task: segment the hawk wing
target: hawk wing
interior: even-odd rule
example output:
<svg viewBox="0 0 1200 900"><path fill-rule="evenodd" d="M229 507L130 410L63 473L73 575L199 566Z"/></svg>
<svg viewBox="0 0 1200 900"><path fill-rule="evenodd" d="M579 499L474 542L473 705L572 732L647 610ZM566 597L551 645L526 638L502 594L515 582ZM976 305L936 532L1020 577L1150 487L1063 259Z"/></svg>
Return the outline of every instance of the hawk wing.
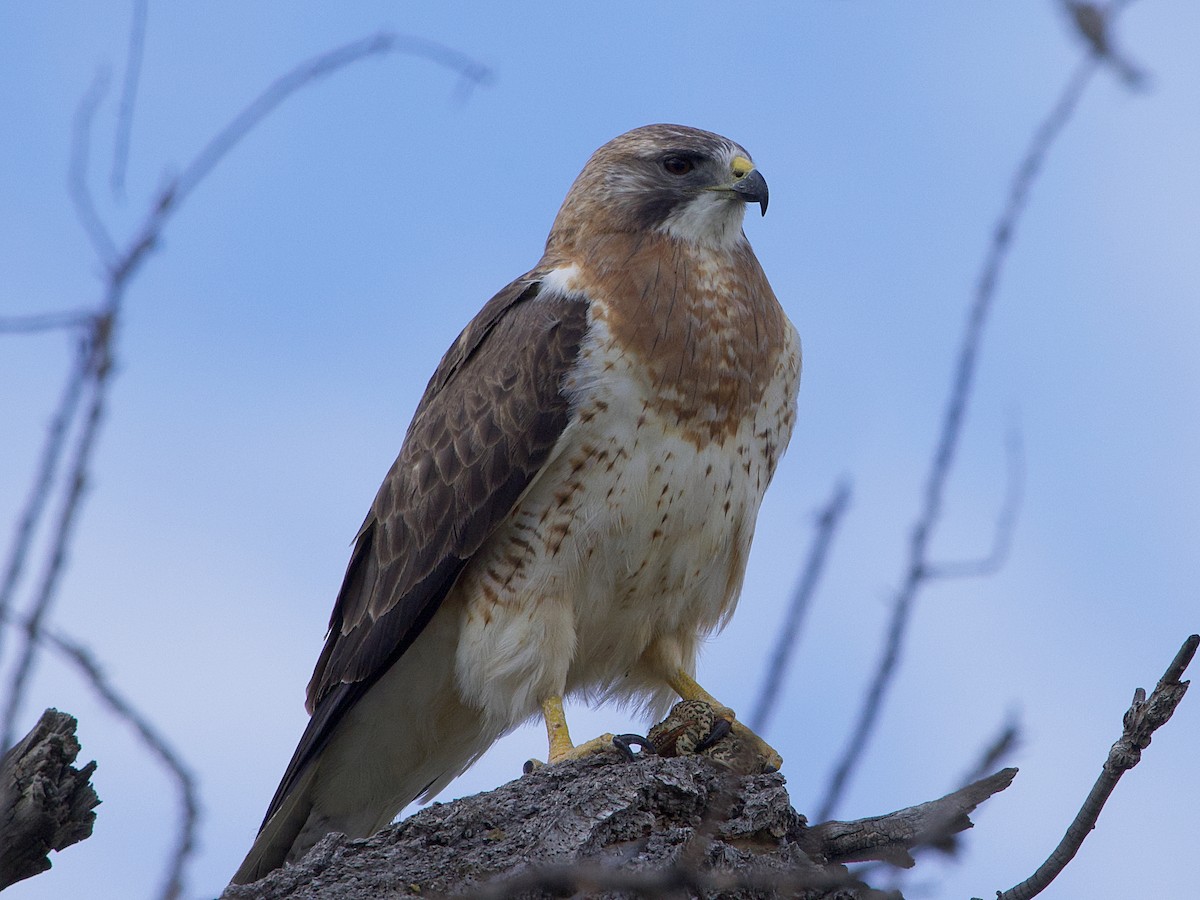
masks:
<svg viewBox="0 0 1200 900"><path fill-rule="evenodd" d="M325 747L342 717L418 637L469 560L539 474L569 420L569 403L560 390L564 376L573 366L588 325L587 301L544 293L536 271L510 284L485 305L441 360L417 408L398 457L381 486L357 539L331 618L326 642L308 687L307 706L312 716L265 816L263 826L271 819L309 764Z"/></svg>

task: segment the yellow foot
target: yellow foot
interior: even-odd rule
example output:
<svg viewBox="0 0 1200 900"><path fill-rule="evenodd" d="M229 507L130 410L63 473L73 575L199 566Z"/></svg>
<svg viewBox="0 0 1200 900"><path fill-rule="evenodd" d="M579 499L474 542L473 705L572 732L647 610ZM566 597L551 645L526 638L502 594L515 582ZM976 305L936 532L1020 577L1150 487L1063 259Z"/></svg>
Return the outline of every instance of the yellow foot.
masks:
<svg viewBox="0 0 1200 900"><path fill-rule="evenodd" d="M782 766L782 756L754 732L736 720L736 716L733 710L718 701L698 684L690 675L680 670L668 683L684 700L700 700L713 707L715 714L731 723L733 735L753 747L756 752L762 756L764 765L769 770L779 770Z"/></svg>
<svg viewBox="0 0 1200 900"><path fill-rule="evenodd" d="M610 733L605 733L582 744L572 746L556 753L551 753L548 760L549 764L554 764L565 761L585 758L592 755L607 753L615 753L620 752L613 742L614 735Z"/></svg>
<svg viewBox="0 0 1200 900"><path fill-rule="evenodd" d="M562 705L562 697L554 696L543 701L541 705L546 726L549 746L548 763L552 764L608 752L621 752L613 742L613 734L607 733L579 745L572 744Z"/></svg>

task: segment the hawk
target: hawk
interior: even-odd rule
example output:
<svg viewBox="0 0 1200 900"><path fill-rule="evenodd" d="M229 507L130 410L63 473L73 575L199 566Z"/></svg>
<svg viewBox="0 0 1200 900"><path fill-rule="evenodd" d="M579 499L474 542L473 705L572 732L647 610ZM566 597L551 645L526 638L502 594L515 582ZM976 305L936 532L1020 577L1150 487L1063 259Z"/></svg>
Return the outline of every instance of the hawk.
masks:
<svg viewBox="0 0 1200 900"><path fill-rule="evenodd" d="M538 714L545 720L551 764L611 746L611 734L575 747L563 713L563 697L627 701L661 713L675 697L719 704L693 680L698 643L728 620L739 596L760 502L793 430L801 362L798 334L780 307L741 227L748 202L767 210L768 186L743 147L719 135L681 125L637 127L595 151L564 199L539 263L488 301L443 356L420 401L400 450L359 532L306 697L311 717L234 883L249 883L302 855L329 831L364 837L385 826L414 798L430 799L475 761L497 738ZM778 766L780 757L751 732L733 724Z"/></svg>

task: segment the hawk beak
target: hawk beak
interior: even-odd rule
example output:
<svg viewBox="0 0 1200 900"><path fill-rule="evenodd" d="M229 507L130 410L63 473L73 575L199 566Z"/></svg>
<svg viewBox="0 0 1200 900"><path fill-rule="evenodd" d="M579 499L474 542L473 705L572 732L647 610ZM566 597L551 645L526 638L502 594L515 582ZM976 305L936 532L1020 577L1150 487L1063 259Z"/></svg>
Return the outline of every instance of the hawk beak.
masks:
<svg viewBox="0 0 1200 900"><path fill-rule="evenodd" d="M735 169L734 175L735 180L731 187L732 191L745 203L758 203L764 217L767 210L769 195L768 187L765 179L755 168L745 172L739 172Z"/></svg>

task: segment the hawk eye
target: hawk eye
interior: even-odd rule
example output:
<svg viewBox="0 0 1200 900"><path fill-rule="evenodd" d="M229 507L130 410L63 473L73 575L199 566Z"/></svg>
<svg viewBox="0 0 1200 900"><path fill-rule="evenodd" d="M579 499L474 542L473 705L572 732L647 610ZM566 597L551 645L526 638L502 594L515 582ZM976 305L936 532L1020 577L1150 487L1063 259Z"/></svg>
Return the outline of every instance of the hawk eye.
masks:
<svg viewBox="0 0 1200 900"><path fill-rule="evenodd" d="M694 163L685 157L676 155L672 155L664 158L662 162L663 167L666 172L674 176L682 176L687 174L694 169Z"/></svg>

